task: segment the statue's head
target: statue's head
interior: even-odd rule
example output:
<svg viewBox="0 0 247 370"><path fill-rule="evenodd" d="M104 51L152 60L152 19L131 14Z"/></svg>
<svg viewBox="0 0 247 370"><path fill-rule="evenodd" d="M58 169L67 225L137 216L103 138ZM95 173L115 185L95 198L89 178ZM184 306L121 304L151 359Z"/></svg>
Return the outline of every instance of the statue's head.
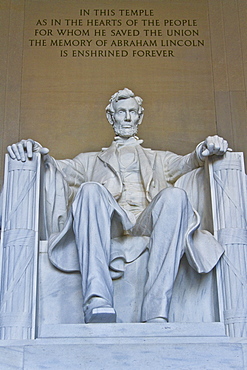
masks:
<svg viewBox="0 0 247 370"><path fill-rule="evenodd" d="M113 127L115 134L119 136L127 138L133 136L137 133L138 127L142 123L144 109L142 106L142 99L134 94L131 90L125 88L122 90L120 90L113 95L109 101L110 103L106 108L106 115L109 122Z"/></svg>

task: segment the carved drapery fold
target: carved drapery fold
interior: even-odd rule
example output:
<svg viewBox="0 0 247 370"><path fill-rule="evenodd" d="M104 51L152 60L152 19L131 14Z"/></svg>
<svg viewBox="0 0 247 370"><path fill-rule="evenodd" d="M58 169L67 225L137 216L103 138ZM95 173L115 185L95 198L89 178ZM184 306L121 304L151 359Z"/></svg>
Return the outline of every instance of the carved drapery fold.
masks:
<svg viewBox="0 0 247 370"><path fill-rule="evenodd" d="M35 333L37 277L38 239L38 232L40 180L40 155L35 153L33 159L25 162L12 160L7 154L5 164L5 178L3 200L2 230L1 241L1 266L0 317L1 339L35 339Z"/></svg>
<svg viewBox="0 0 247 370"><path fill-rule="evenodd" d="M225 247L225 252L218 265L217 270L220 304L221 318L224 322L226 327L226 331L228 335L238 337L247 336L247 242L246 207L247 206L246 185L246 178L244 166L243 153L226 153L224 159L216 158L211 158L209 166L214 228L215 237Z"/></svg>

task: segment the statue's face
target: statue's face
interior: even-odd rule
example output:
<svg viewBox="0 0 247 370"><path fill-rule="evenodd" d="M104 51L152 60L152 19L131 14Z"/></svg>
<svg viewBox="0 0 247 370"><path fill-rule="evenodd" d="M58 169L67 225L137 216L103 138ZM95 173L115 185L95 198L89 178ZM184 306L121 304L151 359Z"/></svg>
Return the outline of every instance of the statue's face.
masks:
<svg viewBox="0 0 247 370"><path fill-rule="evenodd" d="M116 135L127 138L133 136L137 133L139 121L140 121L140 116L138 112L139 108L138 104L134 98L129 98L127 99L120 100L117 102L115 102L114 107L115 113L114 111L113 117L114 123L113 127Z"/></svg>

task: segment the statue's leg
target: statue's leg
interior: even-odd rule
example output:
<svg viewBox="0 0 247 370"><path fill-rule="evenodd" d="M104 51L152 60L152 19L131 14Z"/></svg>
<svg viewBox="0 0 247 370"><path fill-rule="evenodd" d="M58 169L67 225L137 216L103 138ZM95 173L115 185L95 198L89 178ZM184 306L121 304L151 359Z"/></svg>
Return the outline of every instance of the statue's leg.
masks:
<svg viewBox="0 0 247 370"><path fill-rule="evenodd" d="M167 319L168 315L174 282L178 271L180 260L184 252L185 244L185 239L189 226L193 221L194 213L185 192L177 188L167 188L160 192L143 212L140 216L133 230L133 234L146 235L150 235L149 253L150 253L148 264L147 279L144 290L144 296L142 310L142 321L147 321L159 318Z"/></svg>
<svg viewBox="0 0 247 370"><path fill-rule="evenodd" d="M107 190L101 185L97 183L91 183L90 182L82 185L72 205L73 219L73 227L75 235L82 278L82 288L84 304L85 322L112 322L116 320L116 315L113 309L113 285L109 270L111 238L111 221L113 213L119 207L115 200Z"/></svg>

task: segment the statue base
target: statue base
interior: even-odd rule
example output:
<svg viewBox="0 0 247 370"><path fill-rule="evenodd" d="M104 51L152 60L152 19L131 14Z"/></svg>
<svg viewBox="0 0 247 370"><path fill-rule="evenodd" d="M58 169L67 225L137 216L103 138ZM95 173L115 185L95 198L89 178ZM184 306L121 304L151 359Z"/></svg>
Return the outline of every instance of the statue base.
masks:
<svg viewBox="0 0 247 370"><path fill-rule="evenodd" d="M4 370L11 369L60 369L108 369L166 369L218 369L224 367L224 369L244 369L247 352L247 339L239 338L232 339L225 336L224 324L218 323L194 323L190 324L176 323L154 323L150 324L88 324L46 325L40 328L39 336L36 340L13 341L0 341L0 368Z"/></svg>

